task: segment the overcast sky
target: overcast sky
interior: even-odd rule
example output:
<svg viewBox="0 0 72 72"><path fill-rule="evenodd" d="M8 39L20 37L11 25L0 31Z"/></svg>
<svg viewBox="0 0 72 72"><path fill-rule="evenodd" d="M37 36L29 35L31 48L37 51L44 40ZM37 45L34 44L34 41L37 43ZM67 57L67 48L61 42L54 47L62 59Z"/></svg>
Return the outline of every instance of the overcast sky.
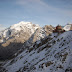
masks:
<svg viewBox="0 0 72 72"><path fill-rule="evenodd" d="M13 24L15 24L21 21L29 21L33 23L38 24L41 26L48 25L46 24L50 25L50 24L54 26L56 26L58 24L64 25L69 22L72 23L72 0L0 0L0 26L3 27L4 25L4 28L8 27Z"/></svg>

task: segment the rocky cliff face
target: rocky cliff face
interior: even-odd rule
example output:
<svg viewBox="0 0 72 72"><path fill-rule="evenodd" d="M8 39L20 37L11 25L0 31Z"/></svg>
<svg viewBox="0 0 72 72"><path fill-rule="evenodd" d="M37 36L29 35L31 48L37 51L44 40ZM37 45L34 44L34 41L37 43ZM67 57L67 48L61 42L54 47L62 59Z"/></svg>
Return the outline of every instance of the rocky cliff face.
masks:
<svg viewBox="0 0 72 72"><path fill-rule="evenodd" d="M27 48L26 49L24 44L23 46L24 47L20 49L22 50L19 50L19 52L15 53L16 58L15 56L13 59L2 62L0 62L1 67L0 68L1 68L0 71L3 72L72 72L72 31L67 31L69 32L65 32L61 34L53 33L48 36L47 36L44 38L37 41Z"/></svg>

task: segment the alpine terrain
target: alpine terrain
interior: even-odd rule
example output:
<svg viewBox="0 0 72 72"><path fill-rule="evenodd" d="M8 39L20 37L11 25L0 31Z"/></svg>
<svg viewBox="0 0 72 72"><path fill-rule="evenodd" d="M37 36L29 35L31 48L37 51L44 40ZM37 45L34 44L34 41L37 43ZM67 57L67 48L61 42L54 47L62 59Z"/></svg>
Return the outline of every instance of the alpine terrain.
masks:
<svg viewBox="0 0 72 72"><path fill-rule="evenodd" d="M39 25L33 24L30 22L21 22L17 24L15 24L12 26L3 31L0 32L0 72L72 72L72 31L66 31L62 33L54 32L53 34L53 30L55 29L53 26L49 25L43 26L45 27L40 27Z"/></svg>

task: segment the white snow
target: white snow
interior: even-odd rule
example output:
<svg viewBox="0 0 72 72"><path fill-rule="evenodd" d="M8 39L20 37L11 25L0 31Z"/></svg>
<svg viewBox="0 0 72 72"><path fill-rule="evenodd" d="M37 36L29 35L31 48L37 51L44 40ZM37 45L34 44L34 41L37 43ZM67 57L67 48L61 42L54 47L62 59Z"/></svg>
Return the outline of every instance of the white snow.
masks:
<svg viewBox="0 0 72 72"><path fill-rule="evenodd" d="M71 27L71 24L67 24L64 28L64 30L69 31Z"/></svg>

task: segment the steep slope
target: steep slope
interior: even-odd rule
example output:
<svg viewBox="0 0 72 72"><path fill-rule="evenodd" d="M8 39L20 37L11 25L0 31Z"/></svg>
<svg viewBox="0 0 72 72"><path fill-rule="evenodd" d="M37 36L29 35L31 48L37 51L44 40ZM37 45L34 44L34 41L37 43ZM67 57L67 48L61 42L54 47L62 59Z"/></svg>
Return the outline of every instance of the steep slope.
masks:
<svg viewBox="0 0 72 72"><path fill-rule="evenodd" d="M38 28L32 36L31 39L32 37L32 41L33 43L36 42L36 41L41 39L47 36L53 32L54 29L55 28L50 25L45 25L44 27L40 28ZM30 39L30 41L31 41L31 40Z"/></svg>
<svg viewBox="0 0 72 72"><path fill-rule="evenodd" d="M34 33L29 39L29 40L25 42L24 46L26 47L30 47L33 43L43 38L44 38L53 32L54 29L55 28L50 25L45 25L44 27L40 28L37 29Z"/></svg>
<svg viewBox="0 0 72 72"><path fill-rule="evenodd" d="M16 57L8 61L2 62L1 63L1 69L0 71L2 72L6 72L4 71L9 72L72 72L72 44L71 46L72 42L72 31L67 31L69 32L64 32L63 34L59 34L55 33L51 34L48 36L40 40L35 42L33 45L28 48L27 48L21 53ZM16 52L15 56L17 54Z"/></svg>

